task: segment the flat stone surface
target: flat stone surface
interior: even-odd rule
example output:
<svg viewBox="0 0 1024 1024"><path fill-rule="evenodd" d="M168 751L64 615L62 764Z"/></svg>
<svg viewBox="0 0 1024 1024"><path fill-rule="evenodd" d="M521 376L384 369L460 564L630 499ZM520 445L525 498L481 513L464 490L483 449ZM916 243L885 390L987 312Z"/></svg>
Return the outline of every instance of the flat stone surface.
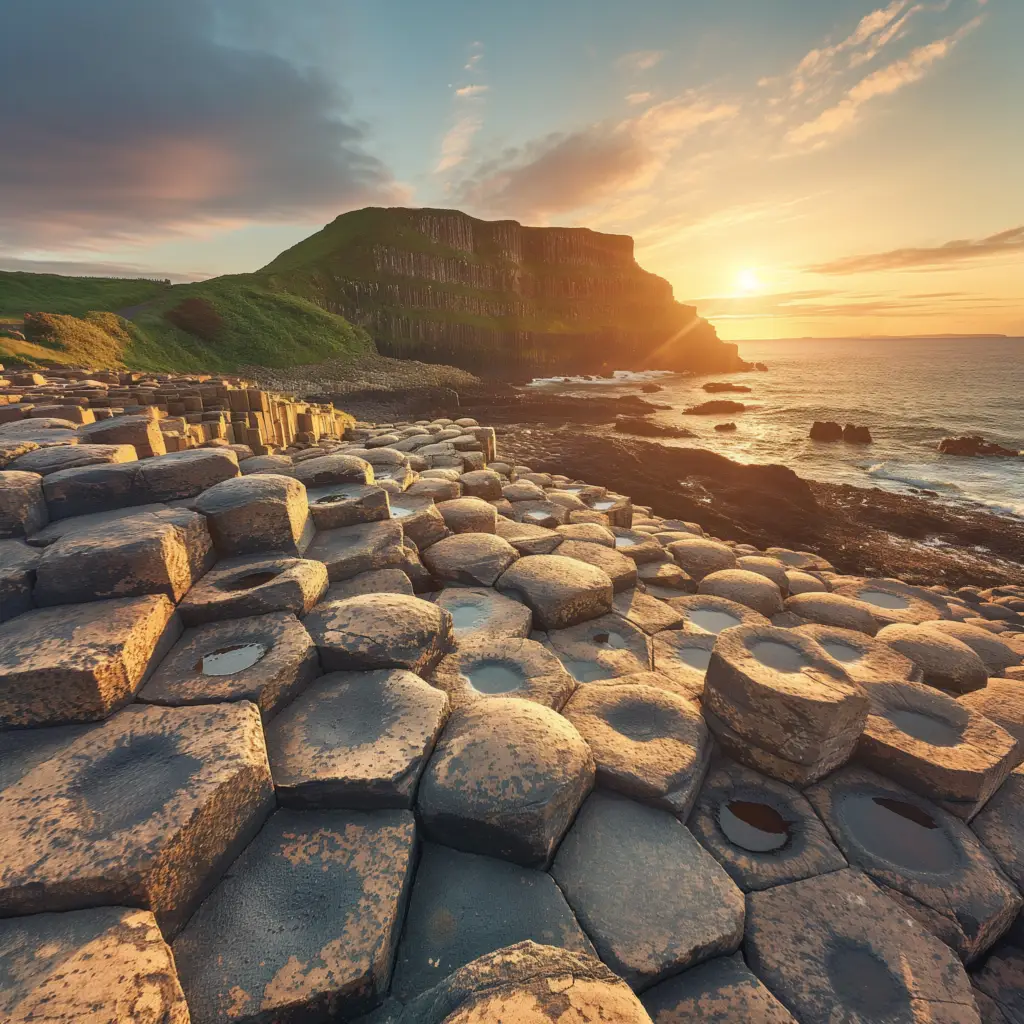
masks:
<svg viewBox="0 0 1024 1024"><path fill-rule="evenodd" d="M388 491L378 486L353 483L307 488L306 494L311 518L316 529L321 531L389 519L391 512Z"/></svg>
<svg viewBox="0 0 1024 1024"><path fill-rule="evenodd" d="M266 729L269 758L278 798L286 806L361 809L411 808L418 781L448 715L447 697L408 670L385 669L368 672L337 672L321 677L292 702Z"/></svg>
<svg viewBox="0 0 1024 1024"><path fill-rule="evenodd" d="M318 561L287 556L264 555L260 556L244 556L222 559L194 585L179 605L179 612L186 625L198 625L209 622L287 611L302 617L314 607L328 589L327 569Z"/></svg>
<svg viewBox="0 0 1024 1024"><path fill-rule="evenodd" d="M320 561L326 565L329 579L332 583L350 578L364 572L401 566L403 538L402 527L398 521L386 520L318 532L306 552L308 558Z"/></svg>
<svg viewBox="0 0 1024 1024"><path fill-rule="evenodd" d="M518 637L506 637L479 634L466 638L459 638L457 650L442 659L429 677L431 683L448 694L453 710L487 697L511 697L534 701L560 711L573 692L576 684L557 657L538 642Z"/></svg>
<svg viewBox="0 0 1024 1024"><path fill-rule="evenodd" d="M394 1002L372 1018L373 1024L477 1024L502 1021L518 1024L569 1024L586 1021L613 1021L617 1024L649 1024L649 1018L630 988L596 958L526 940L473 961L403 1007Z"/></svg>
<svg viewBox="0 0 1024 1024"><path fill-rule="evenodd" d="M510 860L528 866L546 865L594 782L594 762L590 750L573 726L553 710L523 699L482 699L454 712L422 779L418 799L419 816L428 838L455 848Z"/></svg>
<svg viewBox="0 0 1024 1024"><path fill-rule="evenodd" d="M859 631L817 624L805 624L795 627L794 632L811 638L824 648L826 654L838 662L850 678L859 684L870 687L873 683L886 683L904 681L919 682L922 678L921 670L909 659L885 644Z"/></svg>
<svg viewBox="0 0 1024 1024"><path fill-rule="evenodd" d="M1024 1019L1024 949L1007 944L1003 944L995 948L983 966L974 976L974 983L996 1006L1007 1024L1020 1024Z"/></svg>
<svg viewBox="0 0 1024 1024"><path fill-rule="evenodd" d="M613 600L613 608L615 613L627 619L636 626L652 636L660 631L678 628L683 623L683 616L661 601L637 588L633 588L616 594Z"/></svg>
<svg viewBox="0 0 1024 1024"><path fill-rule="evenodd" d="M874 615L879 624L901 623L914 624L947 618L949 613L946 604L938 595L926 589L909 585L893 579L865 579L856 583L836 587L834 592L844 596L852 597L871 606Z"/></svg>
<svg viewBox="0 0 1024 1024"><path fill-rule="evenodd" d="M0 471L0 537L22 537L33 534L47 524L49 516L42 486L42 476L36 473L13 470Z"/></svg>
<svg viewBox="0 0 1024 1024"><path fill-rule="evenodd" d="M679 629L688 633L717 635L726 629L730 629L742 625L770 625L769 620L758 612L734 601L712 595L700 595L694 594L669 598L666 602L671 609L682 617L683 621Z"/></svg>
<svg viewBox="0 0 1024 1024"><path fill-rule="evenodd" d="M37 765L0 794L0 842L6 853L0 869L0 916L70 910L99 905L136 905L153 911L165 935L173 934L260 826L273 804L272 784L258 711L249 703L193 708L130 707L60 750L54 758Z"/></svg>
<svg viewBox="0 0 1024 1024"><path fill-rule="evenodd" d="M603 570L560 555L536 555L519 558L494 584L499 591L519 597L533 612L535 625L546 630L565 628L597 617L610 611L612 607L613 588L611 579Z"/></svg>
<svg viewBox="0 0 1024 1024"><path fill-rule="evenodd" d="M549 632L547 643L573 678L582 683L613 678L650 670L652 666L652 643L648 635L625 619L615 614L601 616L575 626Z"/></svg>
<svg viewBox="0 0 1024 1024"><path fill-rule="evenodd" d="M560 546L564 539L562 535L549 528L528 523L520 523L499 516L495 533L513 545L521 555L532 555L551 554Z"/></svg>
<svg viewBox="0 0 1024 1024"><path fill-rule="evenodd" d="M274 814L174 942L174 956L194 1020L208 1022L349 1019L373 1007L386 992L414 863L415 825L410 812L380 811L368 814L340 811L295 811L284 809Z"/></svg>
<svg viewBox="0 0 1024 1024"><path fill-rule="evenodd" d="M420 675L428 673L453 646L451 614L436 605L418 598L395 594L378 593L359 596L340 601L321 604L306 618L305 625L317 644L325 671L366 670L380 668L406 668Z"/></svg>
<svg viewBox="0 0 1024 1024"><path fill-rule="evenodd" d="M634 588L637 582L637 572L636 563L614 549L586 541L567 539L557 549L558 556L574 559L602 570L611 578L615 594Z"/></svg>
<svg viewBox="0 0 1024 1024"><path fill-rule="evenodd" d="M779 586L762 574L738 568L717 571L704 576L698 584L697 593L718 596L746 606L770 618L783 610L783 596Z"/></svg>
<svg viewBox="0 0 1024 1024"><path fill-rule="evenodd" d="M655 634L653 638L653 657L655 670L673 681L678 690L696 700L703 698L707 670L713 648L717 638L715 634L697 633L682 630L670 629Z"/></svg>
<svg viewBox="0 0 1024 1024"><path fill-rule="evenodd" d="M610 685L580 687L562 712L589 745L595 759L598 785L671 811L685 822L712 756L710 735L698 709L688 699L650 686Z"/></svg>
<svg viewBox="0 0 1024 1024"><path fill-rule="evenodd" d="M638 804L618 795L597 791L587 799L559 850L551 872L603 961L639 992L703 960L736 950L743 936L744 904L742 893L678 820L667 812Z"/></svg>
<svg viewBox="0 0 1024 1024"><path fill-rule="evenodd" d="M423 563L439 583L459 583L474 586L490 587L518 559L519 554L511 544L494 534L478 534L462 533L443 539L433 544L423 552Z"/></svg>
<svg viewBox="0 0 1024 1024"><path fill-rule="evenodd" d="M235 452L225 449L198 449L166 454L145 460L139 464L139 477L142 485L154 501L161 502L192 498L218 483L237 477L239 473L239 464Z"/></svg>
<svg viewBox="0 0 1024 1024"><path fill-rule="evenodd" d="M415 596L411 580L402 569L390 568L364 572L345 580L330 584L323 600L327 602L344 600L350 597L361 596L368 594L381 593L403 594L410 597Z"/></svg>
<svg viewBox="0 0 1024 1024"><path fill-rule="evenodd" d="M247 700L257 705L264 719L269 719L304 689L320 672L318 651L307 631L291 612L274 613L220 622L187 629L156 670L139 694L139 701L168 706L182 706Z"/></svg>
<svg viewBox="0 0 1024 1024"><path fill-rule="evenodd" d="M1024 891L1024 769L1019 769L1012 773L971 824L971 828L1019 890Z"/></svg>
<svg viewBox="0 0 1024 1024"><path fill-rule="evenodd" d="M308 488L315 488L346 484L355 484L364 485L373 484L375 479L373 466L365 460L350 454L338 453L298 462L294 467L294 476Z"/></svg>
<svg viewBox="0 0 1024 1024"><path fill-rule="evenodd" d="M0 1014L6 1024L153 1024L189 1024L189 1011L175 971L175 963L151 912L111 906L58 914L42 914L0 921Z"/></svg>
<svg viewBox="0 0 1024 1024"><path fill-rule="evenodd" d="M796 1020L746 966L739 953L729 957L720 957L701 964L648 990L641 1001L655 1024L689 1024L700 1021L704 1024L799 1024Z"/></svg>
<svg viewBox="0 0 1024 1024"><path fill-rule="evenodd" d="M718 571L735 568L737 558L731 548L721 543L705 538L688 536L669 543L666 549L678 566L694 580L699 581L705 576Z"/></svg>
<svg viewBox="0 0 1024 1024"><path fill-rule="evenodd" d="M0 625L0 727L42 726L101 720L132 699L149 669L180 635L181 627L170 601L162 594L30 611Z"/></svg>
<svg viewBox="0 0 1024 1024"><path fill-rule="evenodd" d="M916 664L922 673L923 682L940 689L963 693L982 688L987 681L987 672L981 659L970 647L954 637L920 626L895 624L886 626L878 633L878 639Z"/></svg>
<svg viewBox="0 0 1024 1024"><path fill-rule="evenodd" d="M528 638L532 627L533 613L527 606L518 601L500 594L489 588L446 587L436 594L435 602L452 615L454 634L459 642L475 637L483 638L510 637Z"/></svg>
<svg viewBox="0 0 1024 1024"><path fill-rule="evenodd" d="M448 501L440 502L437 507L448 529L454 533L495 533L498 517L496 509L488 502L476 497L462 497Z"/></svg>
<svg viewBox="0 0 1024 1024"><path fill-rule="evenodd" d="M91 465L129 462L138 460L133 445L103 445L87 444L66 445L36 449L21 455L13 460L6 468L16 471L36 473L42 476L65 469Z"/></svg>
<svg viewBox="0 0 1024 1024"><path fill-rule="evenodd" d="M9 620L28 611L33 607L32 592L35 580L35 569L40 557L39 551L17 538L0 540L0 622Z"/></svg>
<svg viewBox="0 0 1024 1024"><path fill-rule="evenodd" d="M808 592L791 596L785 602L784 608L807 622L853 630L871 636L877 633L879 625L871 606L854 598L837 594Z"/></svg>
<svg viewBox="0 0 1024 1024"><path fill-rule="evenodd" d="M421 994L478 957L525 940L594 955L594 951L553 879L547 873L427 842L422 849L403 934L397 951L392 994L403 1002Z"/></svg>
<svg viewBox="0 0 1024 1024"><path fill-rule="evenodd" d="M796 789L719 755L714 760L686 824L694 836L722 866L744 892L756 891L845 868L847 863L808 801Z"/></svg>
<svg viewBox="0 0 1024 1024"><path fill-rule="evenodd" d="M848 1021L854 1024L914 1024L925 1020L939 1024L980 1024L966 973L953 952L927 932L883 894L859 871L846 869L751 895L748 901L746 952L751 969L800 1021Z"/></svg>
<svg viewBox="0 0 1024 1024"><path fill-rule="evenodd" d="M806 795L852 866L863 870L877 882L893 889L949 920L958 953L967 963L983 953L1007 929L1021 907L1021 896L1000 869L996 861L961 820L906 789L865 769L847 767L807 790Z"/></svg>
<svg viewBox="0 0 1024 1024"><path fill-rule="evenodd" d="M938 631L962 642L972 649L982 661L989 676L1000 677L1006 668L1020 665L1024 658L1011 644L983 628L964 622L948 620L930 622L926 625L929 630Z"/></svg>

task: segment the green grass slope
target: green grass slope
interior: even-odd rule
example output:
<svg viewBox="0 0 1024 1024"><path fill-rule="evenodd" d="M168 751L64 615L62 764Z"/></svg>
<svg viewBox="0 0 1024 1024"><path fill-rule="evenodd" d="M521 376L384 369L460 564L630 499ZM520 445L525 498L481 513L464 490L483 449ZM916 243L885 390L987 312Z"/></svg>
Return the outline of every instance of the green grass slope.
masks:
<svg viewBox="0 0 1024 1024"><path fill-rule="evenodd" d="M20 272L0 272L0 321L20 321L26 312L44 312L81 317L93 310L114 311L153 300L171 287L159 281L66 276Z"/></svg>

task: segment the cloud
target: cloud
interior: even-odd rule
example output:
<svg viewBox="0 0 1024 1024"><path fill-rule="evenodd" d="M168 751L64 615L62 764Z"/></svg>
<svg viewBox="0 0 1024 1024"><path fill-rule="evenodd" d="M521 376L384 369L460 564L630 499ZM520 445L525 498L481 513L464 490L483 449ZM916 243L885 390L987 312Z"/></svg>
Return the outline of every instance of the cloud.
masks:
<svg viewBox="0 0 1024 1024"><path fill-rule="evenodd" d="M483 126L484 97L489 90L489 86L478 82L459 86L454 90L455 104L455 121L441 140L440 156L434 168L435 174L446 174L463 163L471 152L473 141ZM464 69L479 74L479 65L484 53L482 43L475 41L470 46L470 54Z"/></svg>
<svg viewBox="0 0 1024 1024"><path fill-rule="evenodd" d="M800 144L839 132L858 120L861 107L877 97L891 94L924 78L931 66L948 55L957 44L982 22L979 15L950 35L914 49L906 58L893 62L863 78L849 89L838 103L824 110L812 120L799 125L790 130L786 137L789 142Z"/></svg>
<svg viewBox="0 0 1024 1024"><path fill-rule="evenodd" d="M647 102L652 99L654 94L651 92L634 92L626 95L626 101L631 105L640 105Z"/></svg>
<svg viewBox="0 0 1024 1024"><path fill-rule="evenodd" d="M666 51L656 50L643 50L626 53L616 59L615 66L621 71L640 72L652 69L666 56Z"/></svg>
<svg viewBox="0 0 1024 1024"><path fill-rule="evenodd" d="M475 96L483 94L489 90L489 86L484 84L472 84L456 88L455 95L462 98Z"/></svg>
<svg viewBox="0 0 1024 1024"><path fill-rule="evenodd" d="M8 247L37 248L90 244L101 238L138 238L220 224L291 221L323 216L367 203L395 201L401 194L386 166L367 151L367 128L345 113L345 102L324 74L269 53L216 41L215 0L182 0L159 4L114 0L85 4L78 0L33 0L7 5L0 43L0 117L6 142L0 148L0 234Z"/></svg>
<svg viewBox="0 0 1024 1024"><path fill-rule="evenodd" d="M619 122L601 122L573 132L551 134L516 148L510 148L496 158L480 164L456 188L457 201L484 212L529 219L585 208L611 195L648 185L684 140L705 125L727 120L738 114L738 106L691 95L661 102L635 117Z"/></svg>
<svg viewBox="0 0 1024 1024"><path fill-rule="evenodd" d="M209 274L187 274L161 271L135 264L126 264L90 261L41 260L20 258L0 255L0 271L92 277L168 279L175 283L189 282L213 276Z"/></svg>
<svg viewBox="0 0 1024 1024"><path fill-rule="evenodd" d="M1019 226L976 240L955 240L936 247L912 248L903 248L880 253L845 257L807 268L811 272L822 274L841 275L878 271L944 267L973 260L1024 253L1024 226Z"/></svg>

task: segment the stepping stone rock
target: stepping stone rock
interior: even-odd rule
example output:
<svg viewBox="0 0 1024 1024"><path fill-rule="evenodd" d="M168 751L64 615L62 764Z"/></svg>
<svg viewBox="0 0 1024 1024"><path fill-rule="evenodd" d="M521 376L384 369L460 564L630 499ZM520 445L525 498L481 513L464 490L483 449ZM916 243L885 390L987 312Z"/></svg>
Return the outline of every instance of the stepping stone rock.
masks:
<svg viewBox="0 0 1024 1024"><path fill-rule="evenodd" d="M129 444L134 447L140 460L166 454L166 444L158 421L148 415L123 415L81 426L77 432L79 439L88 443L107 444Z"/></svg>
<svg viewBox="0 0 1024 1024"><path fill-rule="evenodd" d="M696 594L670 598L667 602L669 607L683 618L682 630L688 633L717 635L724 630L743 625L769 625L769 621L766 617L746 606L722 597Z"/></svg>
<svg viewBox="0 0 1024 1024"><path fill-rule="evenodd" d="M411 497L406 494L395 499L391 509L391 518L400 522L405 536L413 541L420 549L424 549L451 535L439 510L438 506L432 498Z"/></svg>
<svg viewBox="0 0 1024 1024"><path fill-rule="evenodd" d="M699 595L712 595L730 600L752 609L769 618L783 611L783 596L778 586L762 574L741 569L729 569L713 572L703 577L698 585L697 591Z"/></svg>
<svg viewBox="0 0 1024 1024"><path fill-rule="evenodd" d="M735 951L743 936L744 905L742 893L678 820L667 812L637 804L618 795L597 791L586 801L559 850L551 872L604 962L639 992L710 957Z"/></svg>
<svg viewBox="0 0 1024 1024"><path fill-rule="evenodd" d="M533 612L535 625L546 630L565 628L605 614L612 609L613 588L611 579L603 570L571 558L554 555L536 555L519 558L499 579L495 585L498 590L521 599Z"/></svg>
<svg viewBox="0 0 1024 1024"><path fill-rule="evenodd" d="M1024 768L1013 772L971 824L971 828L1019 890L1024 891Z"/></svg>
<svg viewBox="0 0 1024 1024"><path fill-rule="evenodd" d="M800 1021L848 1021L860 1024L911 1024L926 1020L944 1024L980 1024L968 979L954 953L913 921L859 871L845 869L750 895L745 949L751 969Z"/></svg>
<svg viewBox="0 0 1024 1024"><path fill-rule="evenodd" d="M796 789L723 757L714 760L688 821L688 827L695 837L722 866L743 892L762 890L847 867L847 863L809 803Z"/></svg>
<svg viewBox="0 0 1024 1024"><path fill-rule="evenodd" d="M683 616L662 602L639 589L635 588L616 594L613 600L614 612L626 619L649 635L654 635L661 631L679 627L683 622Z"/></svg>
<svg viewBox="0 0 1024 1024"><path fill-rule="evenodd" d="M658 541L645 534L628 529L616 528L613 531L615 549L639 564L654 562L664 562L666 557L664 549Z"/></svg>
<svg viewBox="0 0 1024 1024"><path fill-rule="evenodd" d="M868 690L871 706L869 718L857 749L858 759L879 773L901 783L968 822L1002 784L1018 762L1018 744L1015 738L994 722L943 693L919 683L877 683Z"/></svg>
<svg viewBox="0 0 1024 1024"><path fill-rule="evenodd" d="M391 517L391 511L388 492L381 487L357 484L341 484L307 489L307 499L310 515L316 530L323 531L385 520Z"/></svg>
<svg viewBox="0 0 1024 1024"><path fill-rule="evenodd" d="M495 533L498 515L494 506L479 498L471 497L464 497L453 500L441 502L437 507L448 529L454 533Z"/></svg>
<svg viewBox="0 0 1024 1024"><path fill-rule="evenodd" d="M711 740L706 726L697 708L687 699L652 686L626 685L581 686L562 712L591 747L596 764L598 785L673 812L682 820L686 819L708 767L711 755Z"/></svg>
<svg viewBox="0 0 1024 1024"><path fill-rule="evenodd" d="M576 681L582 683L608 679L652 670L652 642L644 632L620 616L608 614L574 626L548 632L547 644Z"/></svg>
<svg viewBox="0 0 1024 1024"><path fill-rule="evenodd" d="M275 612L263 615L220 622L188 629L159 666L139 695L139 701L167 706L185 706L246 700L256 704L265 720L270 718L302 691L320 672L318 652L308 633L292 613Z"/></svg>
<svg viewBox="0 0 1024 1024"><path fill-rule="evenodd" d="M679 567L695 580L700 581L705 576L718 571L735 568L736 556L729 547L716 541L699 537L685 537L671 542L667 546L667 550Z"/></svg>
<svg viewBox="0 0 1024 1024"><path fill-rule="evenodd" d="M982 661L989 676L1000 677L1006 668L1019 665L1024 661L1024 655L1018 652L1006 641L984 629L961 621L931 621L926 625L929 630L938 631L962 642L972 649Z"/></svg>
<svg viewBox="0 0 1024 1024"><path fill-rule="evenodd" d="M421 599L395 594L370 594L318 606L304 621L319 649L324 671L368 670L382 668L404 668L421 675L428 673L453 646L451 615L437 606Z"/></svg>
<svg viewBox="0 0 1024 1024"><path fill-rule="evenodd" d="M130 707L78 739L51 760L40 764L0 794L0 841L6 853L0 872L0 917L131 903L153 911L165 936L174 934L227 866L254 835L273 806L273 792L258 710L248 703L190 708Z"/></svg>
<svg viewBox="0 0 1024 1024"><path fill-rule="evenodd" d="M803 621L852 630L873 636L877 633L879 626L871 606L854 598L832 593L802 593L790 597L784 603L785 610L799 616Z"/></svg>
<svg viewBox="0 0 1024 1024"><path fill-rule="evenodd" d="M476 586L490 587L520 556L512 544L493 534L464 534L455 535L439 541L423 552L423 562L434 577L443 583L460 583Z"/></svg>
<svg viewBox="0 0 1024 1024"><path fill-rule="evenodd" d="M1006 730L1016 740L1017 748L1014 758L1017 764L1024 760L1024 688L1019 680L996 678L990 678L985 688L960 696L957 702L971 711L984 716Z"/></svg>
<svg viewBox="0 0 1024 1024"><path fill-rule="evenodd" d="M324 596L324 602L340 601L352 597L378 593L402 594L411 597L415 595L410 579L402 569L390 569L372 570L329 585Z"/></svg>
<svg viewBox="0 0 1024 1024"><path fill-rule="evenodd" d="M306 557L325 563L331 583L347 579L361 573L379 569L400 567L402 562L403 530L399 522L390 520L369 523L318 532L306 552Z"/></svg>
<svg viewBox="0 0 1024 1024"><path fill-rule="evenodd" d="M787 585L783 592L788 591L789 595L793 595L809 593L830 593L828 584L814 575L797 570L788 569L785 574Z"/></svg>
<svg viewBox="0 0 1024 1024"><path fill-rule="evenodd" d="M851 865L922 907L920 919L939 914L957 952L966 963L985 952L1009 926L1022 906L1021 896L999 868L998 864L961 820L897 784L864 769L847 767L805 792Z"/></svg>
<svg viewBox="0 0 1024 1024"><path fill-rule="evenodd" d="M266 728L268 752L278 798L286 806L363 809L411 808L416 786L448 714L448 699L413 673L403 670L379 670L371 672L332 673L314 682Z"/></svg>
<svg viewBox="0 0 1024 1024"><path fill-rule="evenodd" d="M533 555L550 554L562 544L564 537L559 533L547 528L525 523L518 523L500 516L497 523L496 534L511 543L521 555Z"/></svg>
<svg viewBox="0 0 1024 1024"><path fill-rule="evenodd" d="M131 462L136 461L137 457L134 447L127 445L106 445L80 444L40 448L22 455L10 462L6 468L17 471L35 473L44 476L65 469L91 465Z"/></svg>
<svg viewBox="0 0 1024 1024"><path fill-rule="evenodd" d="M541 644L528 639L480 634L460 639L456 651L442 659L430 677L431 683L448 694L453 710L487 697L508 697L529 700L560 711L575 689L575 683L558 658Z"/></svg>
<svg viewBox="0 0 1024 1024"><path fill-rule="evenodd" d="M174 960L150 911L115 907L104 907L59 914L42 914L0 921L0 957L5 969L0 985L0 1015L6 1024L41 1022L48 1024L142 1024L189 1024L189 1012L175 969Z"/></svg>
<svg viewBox="0 0 1024 1024"><path fill-rule="evenodd" d="M594 761L589 749L574 727L554 711L526 699L481 699L454 712L422 779L418 799L419 816L428 839L463 850L502 858L527 866L545 866L594 783Z"/></svg>
<svg viewBox="0 0 1024 1024"><path fill-rule="evenodd" d="M392 1005L373 1018L374 1024L474 1024L503 1021L518 1024L570 1024L579 1021L613 1021L617 1024L649 1024L650 1020L639 1001L626 984L598 960L587 955L525 941L473 961L403 1007Z"/></svg>
<svg viewBox="0 0 1024 1024"><path fill-rule="evenodd" d="M423 846L402 938L397 953L392 994L404 1002L419 995L478 957L525 940L553 944L568 950L594 955L594 950L549 874L492 858L457 851L428 842Z"/></svg>
<svg viewBox="0 0 1024 1024"><path fill-rule="evenodd" d="M153 501L162 502L191 498L219 483L239 476L239 466L236 454L230 450L218 449L198 449L173 453L146 460L139 465L140 482Z"/></svg>
<svg viewBox="0 0 1024 1024"><path fill-rule="evenodd" d="M768 547L765 552L766 556L774 557L790 568L806 571L833 571L833 566L824 558L811 552L800 552L780 547Z"/></svg>
<svg viewBox="0 0 1024 1024"><path fill-rule="evenodd" d="M987 672L980 658L969 646L950 636L921 626L897 624L883 627L877 639L914 662L921 671L924 684L945 690L964 693L984 687L987 680Z"/></svg>
<svg viewBox="0 0 1024 1024"><path fill-rule="evenodd" d="M211 534L218 551L222 557L272 552L300 556L312 537L313 528L309 513L305 486L295 478L271 474L257 474L224 481L206 490L195 499L191 507L207 517Z"/></svg>
<svg viewBox="0 0 1024 1024"><path fill-rule="evenodd" d="M862 582L840 586L834 589L835 593L853 598L871 606L874 615L880 626L894 623L915 624L947 618L949 614L946 602L930 590L905 584L899 581L886 579L867 579Z"/></svg>
<svg viewBox="0 0 1024 1024"><path fill-rule="evenodd" d="M868 697L816 643L791 631L769 626L741 626L718 635L706 673L703 702L707 710L750 743L781 758L804 765L829 764L834 766L848 759L865 724L868 711Z"/></svg>
<svg viewBox="0 0 1024 1024"><path fill-rule="evenodd" d="M664 600L694 593L696 589L696 582L673 562L645 563L638 566L638 583L650 596Z"/></svg>
<svg viewBox="0 0 1024 1024"><path fill-rule="evenodd" d="M974 982L978 989L993 1002L1001 1015L996 1024L1021 1024L1024 1020L1024 950L1004 943L995 949L982 967L974 976Z"/></svg>
<svg viewBox="0 0 1024 1024"><path fill-rule="evenodd" d="M174 942L174 956L194 1021L210 1022L350 1019L372 1008L386 993L414 864L415 823L406 811L380 811L368 814L340 811L295 811L284 809L274 814Z"/></svg>
<svg viewBox="0 0 1024 1024"><path fill-rule="evenodd" d="M6 621L32 609L32 592L35 580L35 569L41 554L19 538L0 540L0 622Z"/></svg>
<svg viewBox="0 0 1024 1024"><path fill-rule="evenodd" d="M0 728L31 727L102 720L132 699L152 665L157 664L181 633L181 626L170 601L163 595L156 595L30 611L0 625Z"/></svg>
<svg viewBox="0 0 1024 1024"><path fill-rule="evenodd" d="M737 557L737 568L761 575L775 583L784 596L789 589L789 578L787 574L789 570L778 559L757 555L744 555ZM820 588L825 589L823 583Z"/></svg>
<svg viewBox="0 0 1024 1024"><path fill-rule="evenodd" d="M796 1020L746 966L739 953L729 957L720 957L697 966L648 990L641 1001L655 1024L690 1024L698 1021L708 1024L797 1024Z"/></svg>
<svg viewBox="0 0 1024 1024"><path fill-rule="evenodd" d="M251 457L240 461L240 473L244 475L270 473L280 475L295 476L295 465L290 457L283 455L264 455Z"/></svg>
<svg viewBox="0 0 1024 1024"><path fill-rule="evenodd" d="M867 688L876 683L900 682L904 681L921 682L922 672L912 661L890 647L858 631L814 624L805 624L795 627L794 632L809 637L820 645L830 657L839 662L850 678Z"/></svg>
<svg viewBox="0 0 1024 1024"><path fill-rule="evenodd" d="M502 497L502 484L500 476L491 470L478 470L463 474L460 478L463 493L467 496L480 498L486 501L494 500Z"/></svg>
<svg viewBox="0 0 1024 1024"><path fill-rule="evenodd" d="M309 488L330 487L347 484L367 485L375 483L374 468L367 460L351 455L338 453L300 462L294 468L294 477Z"/></svg>
<svg viewBox="0 0 1024 1024"><path fill-rule="evenodd" d="M300 617L310 611L326 592L328 584L326 567L318 561L284 556L263 555L222 559L190 590L179 606L179 612L186 625L199 625L209 622L263 615L272 612L290 612Z"/></svg>
<svg viewBox="0 0 1024 1024"><path fill-rule="evenodd" d="M679 691L698 701L703 699L707 669L717 636L709 633L694 633L673 629L656 633L653 639L653 654L655 671L671 679Z"/></svg>
<svg viewBox="0 0 1024 1024"><path fill-rule="evenodd" d="M635 587L637 583L637 572L636 563L631 559L611 548L585 541L568 539L564 541L557 549L558 556L577 560L602 570L612 579L614 593L619 593Z"/></svg>
<svg viewBox="0 0 1024 1024"><path fill-rule="evenodd" d="M0 538L21 537L33 534L47 524L49 516L42 486L42 478L38 473L12 470L0 471Z"/></svg>
<svg viewBox="0 0 1024 1024"><path fill-rule="evenodd" d="M489 588L446 587L436 595L436 603L452 615L454 634L460 643L474 637L480 638L513 637L527 638L530 634L533 616L531 610L520 602L504 596Z"/></svg>
<svg viewBox="0 0 1024 1024"><path fill-rule="evenodd" d="M596 523L574 523L557 526L555 531L564 538L595 543L610 548L615 548L616 535L609 528Z"/></svg>
<svg viewBox="0 0 1024 1024"><path fill-rule="evenodd" d="M510 504L512 518L520 522L552 529L569 521L570 509L561 504L547 500L538 501L518 501Z"/></svg>

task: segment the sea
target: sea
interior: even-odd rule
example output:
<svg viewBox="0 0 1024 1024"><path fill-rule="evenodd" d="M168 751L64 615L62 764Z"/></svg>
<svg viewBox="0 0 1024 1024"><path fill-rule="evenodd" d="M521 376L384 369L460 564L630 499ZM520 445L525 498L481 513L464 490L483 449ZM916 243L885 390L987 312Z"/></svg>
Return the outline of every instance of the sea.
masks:
<svg viewBox="0 0 1024 1024"><path fill-rule="evenodd" d="M641 397L672 407L650 417L657 422L686 426L700 436L696 439L657 439L664 444L711 449L742 463L783 463L807 479L912 493L932 491L940 501L981 505L1003 515L1024 517L1024 458L939 456L936 446L944 437L974 433L1013 449L1024 450L1024 338L900 338L809 339L738 342L741 357L751 362L764 362L767 372L696 376L655 371L637 372L617 371L612 379L552 378L534 380L532 387L573 395L639 394L639 385L654 381L664 390ZM808 432L815 419L869 426L873 439L872 445L810 441ZM713 416L679 415L684 408L712 399L733 399L749 406L744 412ZM701 386L714 379L750 386L750 394L707 394ZM715 423L734 421L738 429L727 434L714 431Z"/></svg>

